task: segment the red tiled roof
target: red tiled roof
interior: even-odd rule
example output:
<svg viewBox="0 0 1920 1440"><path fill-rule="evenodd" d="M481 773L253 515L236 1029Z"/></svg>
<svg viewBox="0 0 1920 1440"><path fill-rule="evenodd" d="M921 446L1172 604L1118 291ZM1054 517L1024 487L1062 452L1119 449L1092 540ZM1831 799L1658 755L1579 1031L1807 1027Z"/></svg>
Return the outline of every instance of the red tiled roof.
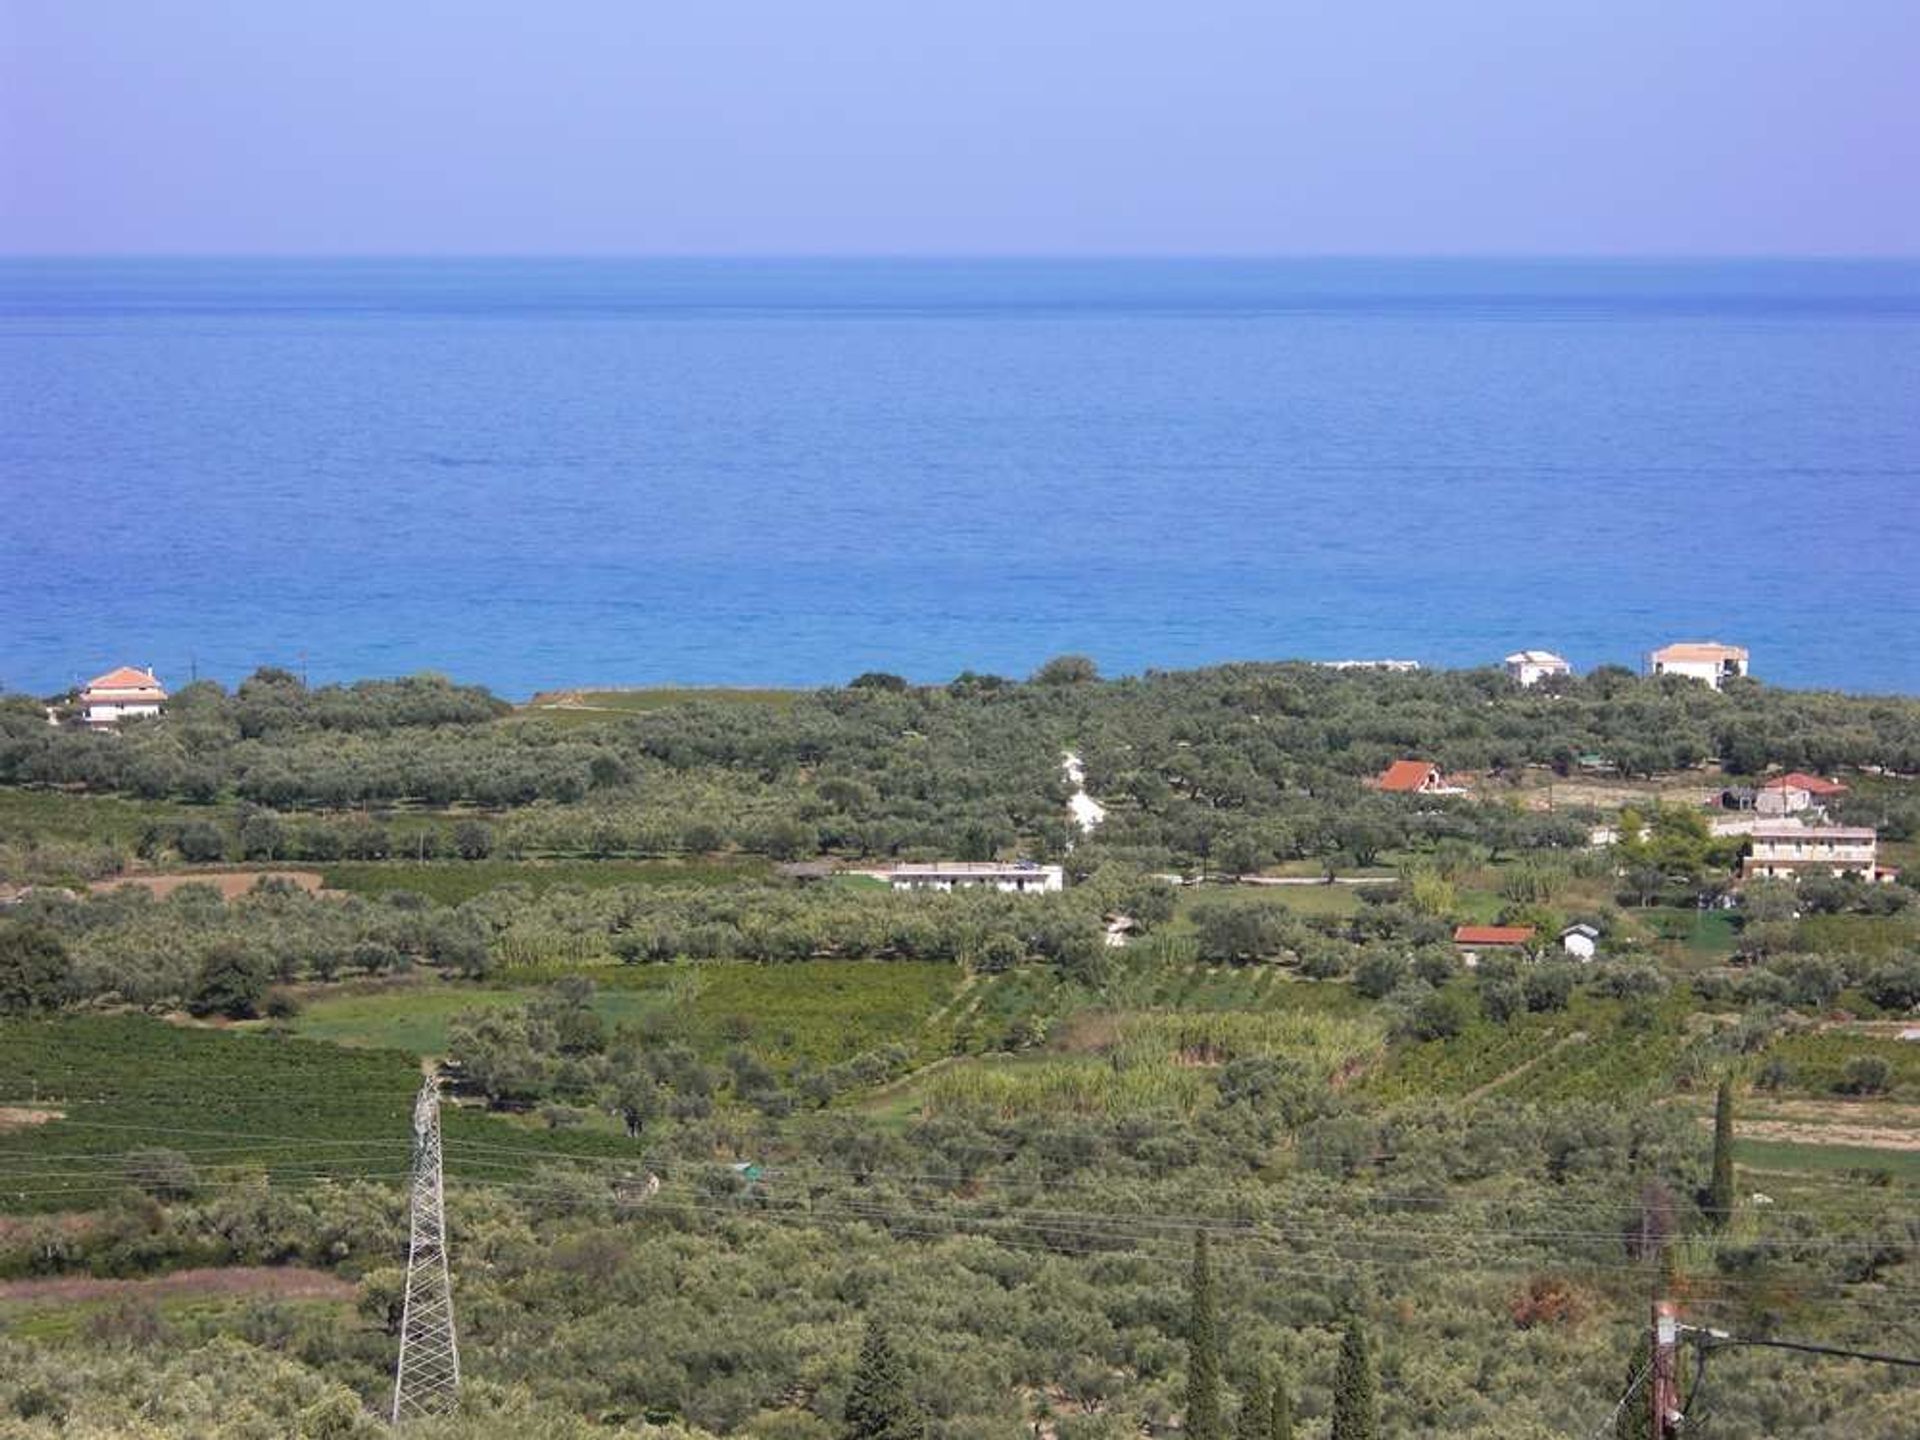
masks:
<svg viewBox="0 0 1920 1440"><path fill-rule="evenodd" d="M1767 780L1761 788L1770 790L1794 788L1803 789L1813 795L1833 795L1847 792L1848 787L1843 783L1795 771Z"/></svg>
<svg viewBox="0 0 1920 1440"><path fill-rule="evenodd" d="M1523 945L1534 938L1536 931L1532 926L1501 926L1461 925L1454 932L1454 943L1459 945L1516 946Z"/></svg>
<svg viewBox="0 0 1920 1440"><path fill-rule="evenodd" d="M87 683L85 690L161 690L160 683L152 673L127 666L122 666L95 678Z"/></svg>
<svg viewBox="0 0 1920 1440"><path fill-rule="evenodd" d="M1425 784L1436 769L1430 762L1408 759L1394 761L1379 778L1377 785L1383 791L1406 793L1417 791Z"/></svg>

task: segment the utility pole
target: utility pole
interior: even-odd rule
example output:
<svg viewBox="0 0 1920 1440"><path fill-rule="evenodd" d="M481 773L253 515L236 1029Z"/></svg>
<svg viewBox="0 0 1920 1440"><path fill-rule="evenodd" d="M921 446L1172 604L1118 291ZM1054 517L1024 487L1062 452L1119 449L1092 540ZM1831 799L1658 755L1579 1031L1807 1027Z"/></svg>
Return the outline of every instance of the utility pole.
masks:
<svg viewBox="0 0 1920 1440"><path fill-rule="evenodd" d="M410 1195L410 1246L391 1420L396 1427L410 1417L449 1414L457 1404L460 1375L445 1238L444 1193L437 1079L430 1074L425 1080L415 1106L412 1176Z"/></svg>
<svg viewBox="0 0 1920 1440"><path fill-rule="evenodd" d="M1653 1440L1671 1440L1678 1435L1678 1423L1681 1419L1676 1360L1679 1327L1675 1307L1671 1301L1661 1299L1654 1302L1652 1310L1653 1331L1649 1385Z"/></svg>

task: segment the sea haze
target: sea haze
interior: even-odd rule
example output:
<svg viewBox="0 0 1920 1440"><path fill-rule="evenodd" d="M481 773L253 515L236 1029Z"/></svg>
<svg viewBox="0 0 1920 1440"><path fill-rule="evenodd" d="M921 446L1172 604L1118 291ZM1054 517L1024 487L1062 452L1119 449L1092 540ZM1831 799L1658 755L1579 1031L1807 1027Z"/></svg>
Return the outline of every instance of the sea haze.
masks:
<svg viewBox="0 0 1920 1440"><path fill-rule="evenodd" d="M306 664L314 680L437 669L517 695L561 683L830 683L876 667L932 682L967 668L1022 675L1056 652L1088 652L1110 673L1251 658L1393 656L1473 666L1525 645L1558 649L1583 669L1683 637L1749 644L1759 677L1787 684L1920 693L1920 263L1416 262L7 262L0 269L0 686L46 692L122 661L233 681L260 663Z"/></svg>

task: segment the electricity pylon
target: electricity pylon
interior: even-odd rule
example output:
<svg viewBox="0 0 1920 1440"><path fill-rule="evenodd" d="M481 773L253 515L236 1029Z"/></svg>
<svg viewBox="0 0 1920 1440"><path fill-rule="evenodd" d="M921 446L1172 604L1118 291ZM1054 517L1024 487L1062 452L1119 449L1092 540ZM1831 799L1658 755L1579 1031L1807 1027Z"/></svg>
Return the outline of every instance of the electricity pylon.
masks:
<svg viewBox="0 0 1920 1440"><path fill-rule="evenodd" d="M430 1075L424 1082L415 1106L412 1174L410 1194L410 1242L398 1360L391 1419L396 1426L409 1417L447 1414L456 1406L460 1375L445 1238L444 1193L437 1079Z"/></svg>

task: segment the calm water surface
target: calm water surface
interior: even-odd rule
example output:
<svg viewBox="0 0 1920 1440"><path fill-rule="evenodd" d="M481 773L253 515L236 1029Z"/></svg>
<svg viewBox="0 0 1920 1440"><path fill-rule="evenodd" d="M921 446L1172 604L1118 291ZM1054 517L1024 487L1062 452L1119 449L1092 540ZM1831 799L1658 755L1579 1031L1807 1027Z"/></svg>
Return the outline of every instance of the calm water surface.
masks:
<svg viewBox="0 0 1920 1440"><path fill-rule="evenodd" d="M45 691L124 660L233 680L260 663L307 664L315 680L436 668L516 694L568 682L833 682L874 667L939 681L964 668L1023 674L1051 653L1084 650L1111 672L1266 657L1406 656L1437 664L1483 664L1523 645L1559 649L1581 669L1681 637L1748 643L1758 675L1784 683L1920 693L1920 266L1899 264L592 262L171 262L0 262L0 685Z"/></svg>

